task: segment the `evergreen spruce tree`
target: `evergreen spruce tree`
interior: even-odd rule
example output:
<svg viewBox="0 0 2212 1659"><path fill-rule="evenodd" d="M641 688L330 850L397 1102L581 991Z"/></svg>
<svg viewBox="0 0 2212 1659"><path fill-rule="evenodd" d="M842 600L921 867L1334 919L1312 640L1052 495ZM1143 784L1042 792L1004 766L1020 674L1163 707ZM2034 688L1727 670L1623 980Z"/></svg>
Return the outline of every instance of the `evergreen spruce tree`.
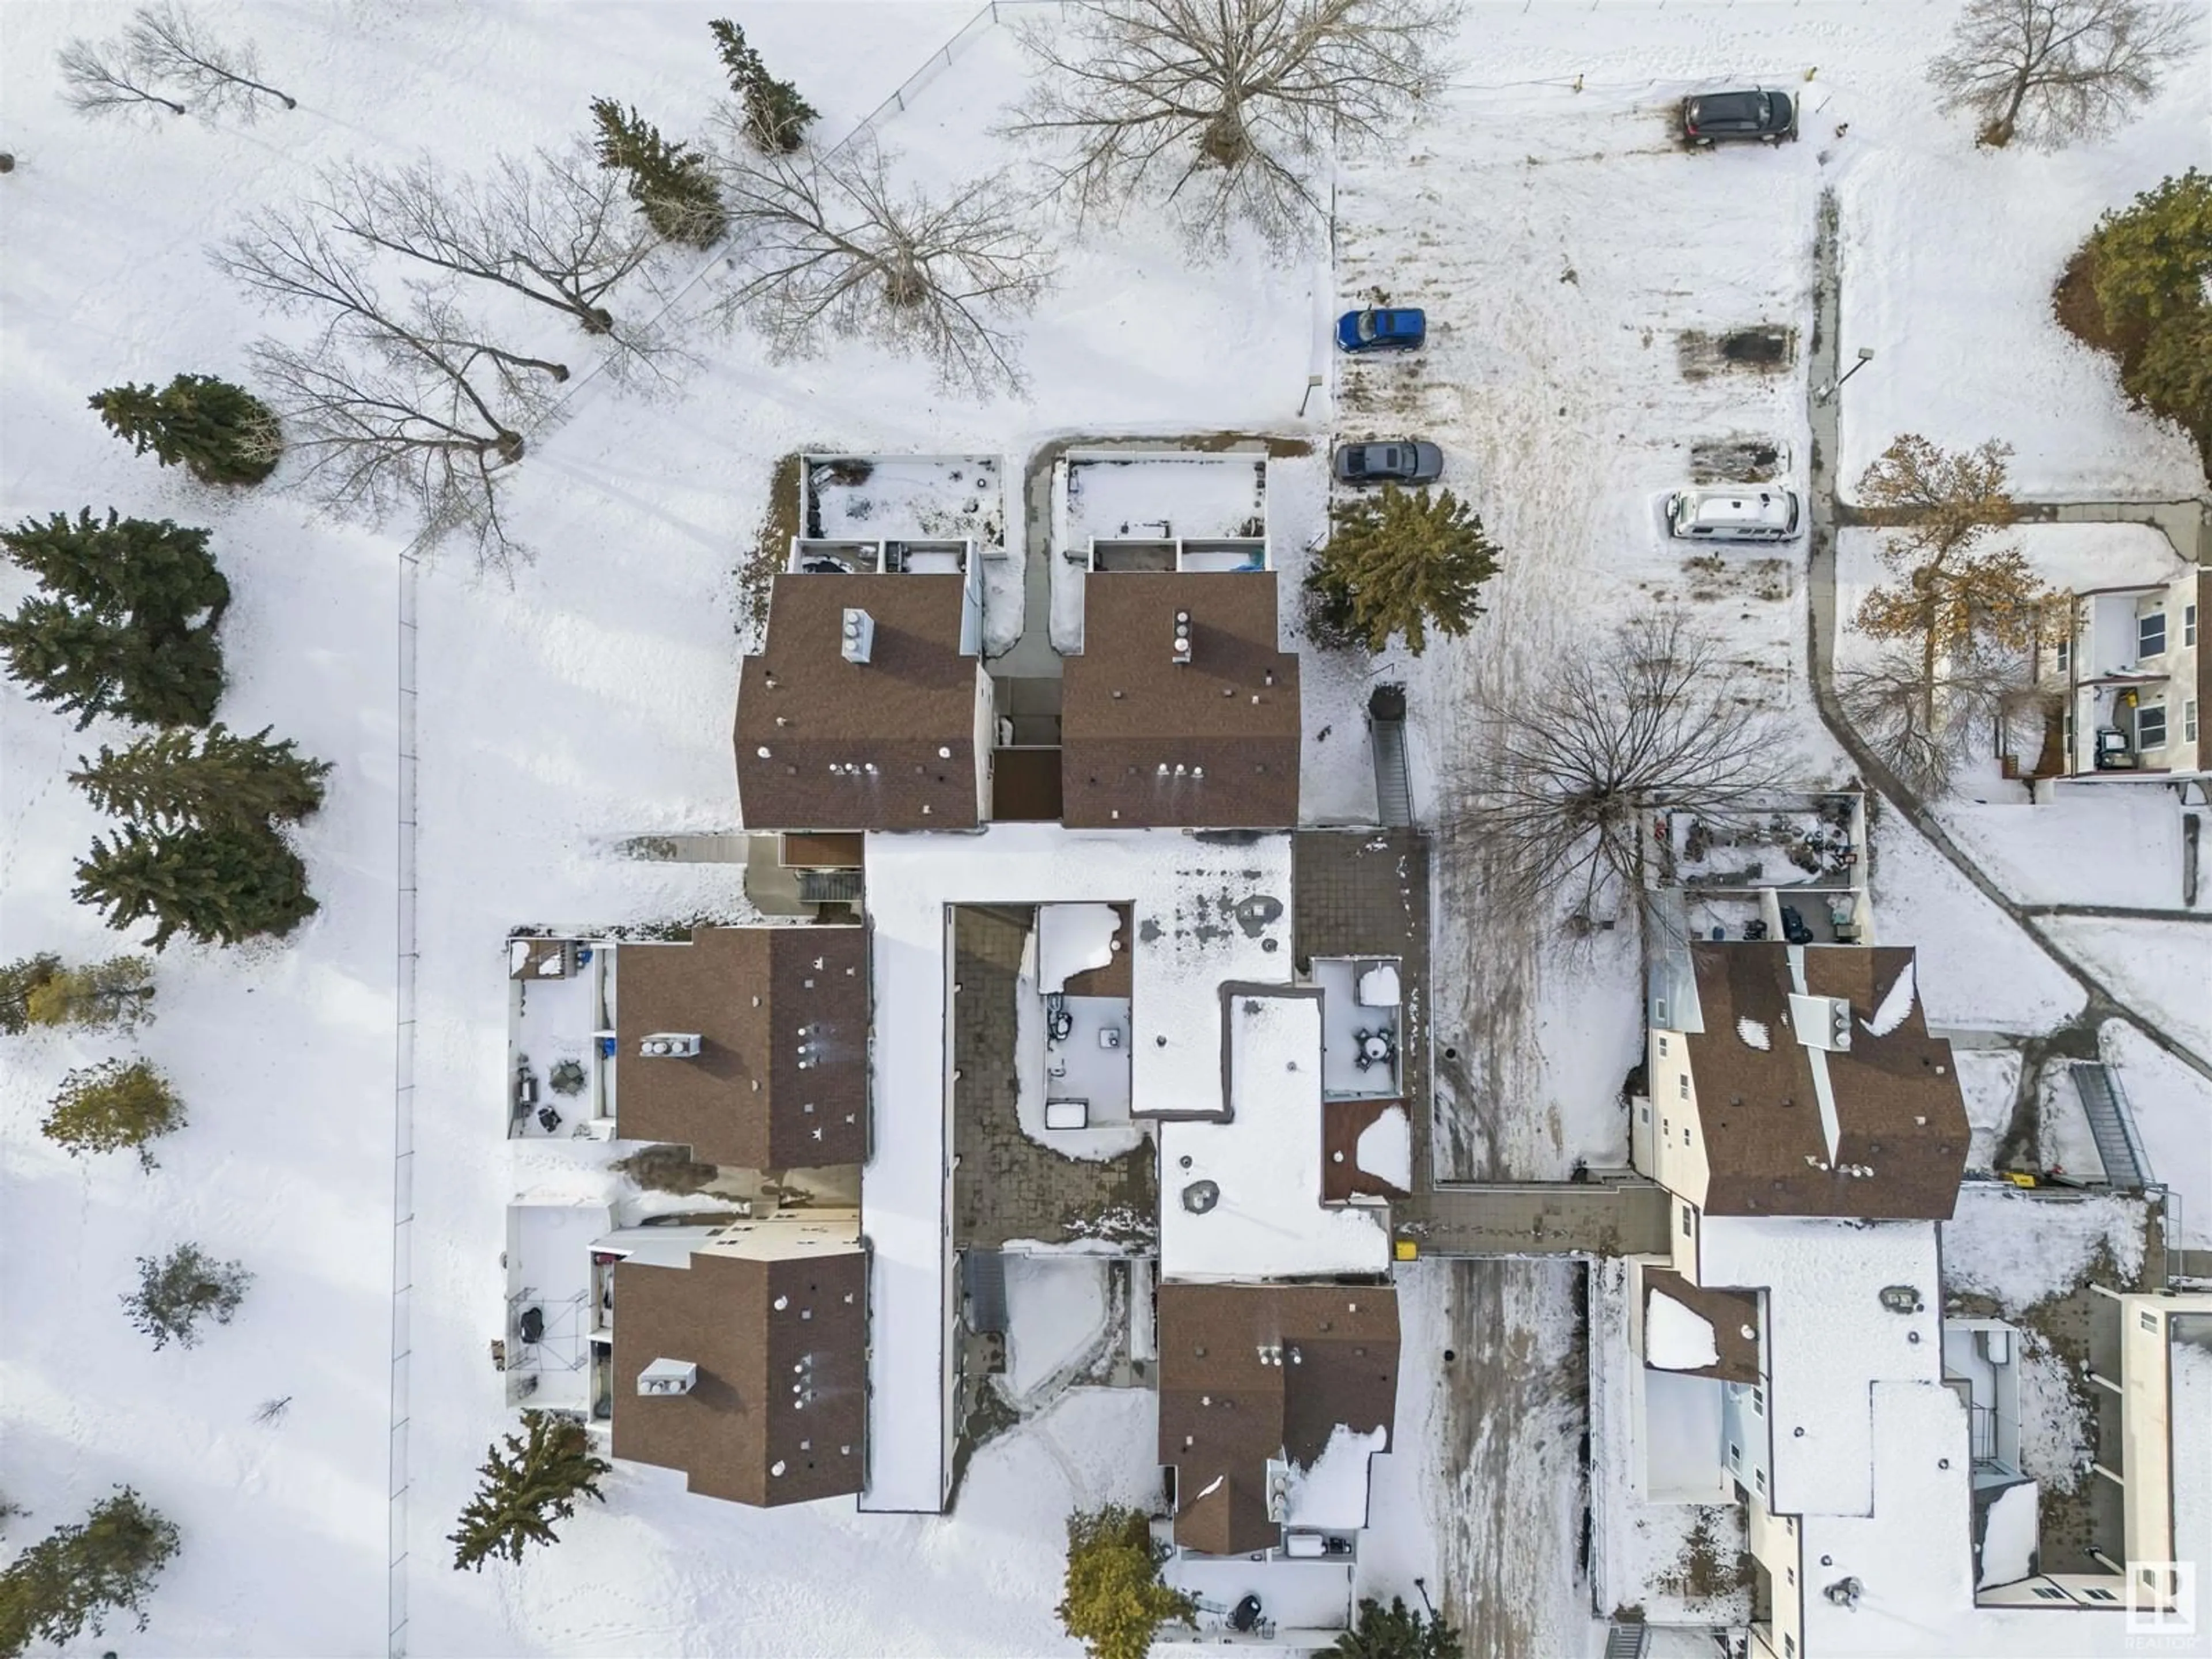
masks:
<svg viewBox="0 0 2212 1659"><path fill-rule="evenodd" d="M741 28L726 19L716 19L708 24L732 91L744 101L746 135L763 154L789 153L801 147L806 128L819 114L799 93L793 82L776 79L769 74L757 51L749 45Z"/></svg>
<svg viewBox="0 0 2212 1659"><path fill-rule="evenodd" d="M551 1522L572 1517L580 1494L604 1502L599 1482L611 1466L590 1453L585 1427L575 1419L538 1411L522 1413L523 1433L504 1435L504 1452L497 1444L488 1448L488 1460L480 1468L483 1482L461 1513L456 1532L447 1537L456 1547L454 1568L480 1570L488 1558L519 1560L528 1544L556 1542Z"/></svg>
<svg viewBox="0 0 2212 1659"><path fill-rule="evenodd" d="M1091 1659L1145 1659L1160 1625L1170 1622L1190 1623L1197 1607L1191 1596L1167 1587L1160 1577L1160 1565L1168 1552L1152 1540L1147 1518L1139 1510L1109 1505L1097 1510L1074 1514L1067 1521L1068 1546L1063 1600L1055 1609L1068 1635L1083 1643Z"/></svg>
<svg viewBox="0 0 2212 1659"><path fill-rule="evenodd" d="M228 826L147 831L126 824L113 839L95 838L91 855L78 865L75 898L104 910L106 924L120 931L150 918L156 928L146 943L158 951L180 930L198 942L231 945L260 935L285 935L319 907L307 891L304 866L293 849L270 829Z"/></svg>
<svg viewBox="0 0 2212 1659"><path fill-rule="evenodd" d="M40 580L43 592L27 600L12 617L0 618L0 654L31 697L79 714L79 729L102 713L155 725L205 725L222 690L222 665L216 633L230 591L207 550L208 532L161 521L123 520L111 509L103 523L86 509L74 520L62 514L0 532L0 543L12 560Z"/></svg>
<svg viewBox="0 0 2212 1659"><path fill-rule="evenodd" d="M54 969L28 992L24 1012L28 1024L46 1027L68 1026L83 1030L131 1030L151 1017L154 992L150 962L140 956L118 956L76 968L64 967L54 957Z"/></svg>
<svg viewBox="0 0 2212 1659"><path fill-rule="evenodd" d="M137 739L120 750L103 745L96 760L83 759L69 778L102 811L148 826L248 827L301 821L320 805L330 763L297 755L293 740L269 741L270 727L252 735L235 733L218 721L203 732L172 729Z"/></svg>
<svg viewBox="0 0 2212 1659"><path fill-rule="evenodd" d="M1387 1608L1373 1598L1362 1598L1352 1628L1340 1634L1328 1652L1342 1659L1462 1659L1463 1649L1458 1632L1432 1611L1425 1614L1408 1608L1401 1597L1394 1596Z"/></svg>
<svg viewBox="0 0 2212 1659"><path fill-rule="evenodd" d="M217 1324L228 1324L253 1276L236 1261L217 1261L205 1255L197 1245L188 1243L174 1249L166 1259L139 1257L140 1287L119 1298L135 1328L151 1337L156 1352L173 1340L187 1349L199 1341L198 1321L211 1316Z"/></svg>
<svg viewBox="0 0 2212 1659"><path fill-rule="evenodd" d="M1487 537L1476 514L1449 489L1407 491L1388 485L1377 495L1338 502L1330 510L1332 532L1305 579L1322 632L1380 652L1394 635L1402 635L1412 654L1421 655L1431 628L1447 637L1462 637L1482 613L1478 590L1498 569L1498 549Z"/></svg>
<svg viewBox="0 0 2212 1659"><path fill-rule="evenodd" d="M155 1167L149 1142L184 1127L187 1115L172 1085L149 1062L111 1060L96 1066L69 1073L40 1127L42 1133L76 1156L129 1149L137 1149L143 1167Z"/></svg>
<svg viewBox="0 0 2212 1659"><path fill-rule="evenodd" d="M94 1505L82 1523L64 1526L30 1547L0 1574L0 1654L20 1656L36 1641L67 1648L88 1630L100 1634L106 1614L118 1609L132 1614L140 1631L147 1626L144 1604L158 1577L179 1548L179 1528L143 1504L131 1488L118 1486L116 1495Z"/></svg>
<svg viewBox="0 0 2212 1659"><path fill-rule="evenodd" d="M214 484L253 484L273 471L283 448L281 431L273 412L243 388L211 376L178 374L163 390L129 384L95 393L88 403L113 433L134 444L134 453L154 453L161 466L184 464L201 483Z"/></svg>
<svg viewBox="0 0 2212 1659"><path fill-rule="evenodd" d="M596 149L600 167L626 173L628 193L654 230L669 240L704 249L718 242L728 227L719 189L706 168L705 157L690 147L665 139L653 125L610 99L599 99L591 106L597 131Z"/></svg>
<svg viewBox="0 0 2212 1659"><path fill-rule="evenodd" d="M31 1011L33 999L63 970L62 957L48 951L0 965L0 1032L19 1036L35 1022Z"/></svg>

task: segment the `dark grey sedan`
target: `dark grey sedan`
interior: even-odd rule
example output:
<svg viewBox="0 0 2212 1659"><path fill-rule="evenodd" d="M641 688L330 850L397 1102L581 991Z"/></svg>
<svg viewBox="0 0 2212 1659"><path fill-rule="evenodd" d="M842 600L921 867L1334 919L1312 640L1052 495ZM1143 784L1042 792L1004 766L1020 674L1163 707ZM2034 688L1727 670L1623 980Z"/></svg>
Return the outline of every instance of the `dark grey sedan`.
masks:
<svg viewBox="0 0 2212 1659"><path fill-rule="evenodd" d="M1724 141L1763 141L1770 143L1797 137L1797 109L1790 94L1778 90L1745 89L1697 94L1686 100L1681 111L1684 136L1692 144L1708 145Z"/></svg>
<svg viewBox="0 0 2212 1659"><path fill-rule="evenodd" d="M1349 484L1424 484L1438 479L1443 470L1443 459L1440 447L1430 442L1406 440L1339 445L1333 455L1333 471L1338 481Z"/></svg>

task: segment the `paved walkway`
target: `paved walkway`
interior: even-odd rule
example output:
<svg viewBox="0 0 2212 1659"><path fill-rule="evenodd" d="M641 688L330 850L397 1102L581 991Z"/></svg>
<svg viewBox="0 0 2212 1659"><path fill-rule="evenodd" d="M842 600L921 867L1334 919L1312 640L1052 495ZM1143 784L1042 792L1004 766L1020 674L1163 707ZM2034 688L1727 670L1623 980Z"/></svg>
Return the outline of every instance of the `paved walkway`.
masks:
<svg viewBox="0 0 2212 1659"><path fill-rule="evenodd" d="M1664 1191L1649 1181L1637 1180L1615 1182L1456 1184L1433 1188L1392 1205L1393 1228L1397 1238L1413 1242L1422 1255L1453 1258L1664 1255L1669 1248L1670 1202Z"/></svg>
<svg viewBox="0 0 2212 1659"><path fill-rule="evenodd" d="M1813 445L1810 489L1810 613L1808 647L1810 680L1823 722L1855 763L1866 783L1887 799L1934 848L2086 991L2089 1002L2084 1016L2093 1027L2117 1018L2135 1027L2158 1047L2209 1079L2212 1062L2115 996L2101 980L2066 951L2037 920L2037 913L2003 891L1949 836L1926 802L1906 787L1863 740L1843 714L1835 685L1832 643L1835 637L1837 531L1848 520L1839 517L1835 474L1841 395L1821 401L1811 389L1837 383L1840 275L1837 250L1837 206L1832 193L1823 193L1816 246L1816 319L1807 380ZM2052 505L2052 515L2087 515L2097 503ZM2139 514L2149 509L2138 503L2124 510Z"/></svg>

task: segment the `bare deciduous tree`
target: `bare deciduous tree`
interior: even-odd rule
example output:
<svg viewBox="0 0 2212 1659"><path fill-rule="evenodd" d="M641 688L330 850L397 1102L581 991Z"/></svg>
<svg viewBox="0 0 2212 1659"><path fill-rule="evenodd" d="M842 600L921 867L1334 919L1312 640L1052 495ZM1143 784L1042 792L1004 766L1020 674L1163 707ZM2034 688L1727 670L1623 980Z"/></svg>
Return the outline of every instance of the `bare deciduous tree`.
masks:
<svg viewBox="0 0 2212 1659"><path fill-rule="evenodd" d="M717 304L723 314L744 313L757 323L778 356L806 355L832 333L867 337L895 351L919 355L935 366L943 381L986 397L994 387L1022 386L1017 349L1006 319L1029 312L1049 285L1054 270L1033 214L1001 173L975 179L939 199L893 183L889 156L865 141L820 159L742 155L723 165L721 185L735 235L732 263L740 274Z"/></svg>
<svg viewBox="0 0 2212 1659"><path fill-rule="evenodd" d="M256 78L260 72L257 53L251 43L232 46L211 38L200 20L170 0L138 9L123 38L128 60L143 74L179 88L206 115L234 112L250 125L265 98L289 110L297 108L297 100Z"/></svg>
<svg viewBox="0 0 2212 1659"><path fill-rule="evenodd" d="M2094 138L2127 123L2159 89L2166 71L2194 52L2201 24L2187 7L2127 0L1971 0L1953 33L1951 46L1929 64L1929 78L1952 104L1969 112L1978 123L1977 143L2002 147L2017 137L2037 147L2056 149L2079 138Z"/></svg>
<svg viewBox="0 0 2212 1659"><path fill-rule="evenodd" d="M76 39L67 43L57 56L65 88L63 97L71 108L90 116L165 110L179 116L188 112L186 106L155 91L155 79L118 46Z"/></svg>
<svg viewBox="0 0 2212 1659"><path fill-rule="evenodd" d="M1928 800L1948 794L1958 767L1975 757L1978 735L2041 714L2042 700L2032 682L2026 656L1975 646L1940 659L1931 671L1918 650L1905 645L1885 650L1869 662L1838 669L1836 686L1844 714L1877 757L1911 789Z"/></svg>
<svg viewBox="0 0 2212 1659"><path fill-rule="evenodd" d="M544 430L556 413L551 386L568 378L565 366L494 346L438 285L411 283L404 304L386 303L345 252L305 215L271 210L213 254L218 267L265 297L273 310L318 317L323 326L306 349L264 340L253 353L273 406L285 417L293 450L307 458L304 481L331 509L378 518L403 507L418 513L426 542L459 532L470 537L480 564L503 568L523 553L507 532L498 494L504 473L525 454L527 433Z"/></svg>
<svg viewBox="0 0 2212 1659"><path fill-rule="evenodd" d="M1325 208L1313 178L1328 151L1370 145L1442 88L1444 73L1438 45L1452 40L1462 9L1459 0L1083 0L1068 17L1025 25L1021 39L1043 72L1008 130L1047 145L1053 174L1084 219L1110 223L1137 197L1162 196L1196 248L1218 248L1232 222L1246 222L1277 248L1308 241Z"/></svg>
<svg viewBox="0 0 2212 1659"><path fill-rule="evenodd" d="M618 319L606 302L617 287L644 268L663 240L629 204L620 175L605 169L581 146L565 152L538 151L532 158L501 157L485 179L452 179L430 159L390 169L356 161L325 173L320 209L337 229L368 245L458 277L488 283L565 314L588 334L607 340L620 358L647 359L667 349L649 325Z"/></svg>
<svg viewBox="0 0 2212 1659"><path fill-rule="evenodd" d="M1639 889L1653 814L1661 808L1690 811L1710 823L1726 823L1759 794L1782 784L1790 767L1780 729L1764 699L1729 690L1735 668L1717 639L1670 607L1661 607L1573 647L1552 665L1538 719L1520 696L1477 708L1478 736L1455 766L1453 793L1461 803L1453 828L1484 852L1491 899L1503 910L1595 920L1615 914L1625 890Z"/></svg>

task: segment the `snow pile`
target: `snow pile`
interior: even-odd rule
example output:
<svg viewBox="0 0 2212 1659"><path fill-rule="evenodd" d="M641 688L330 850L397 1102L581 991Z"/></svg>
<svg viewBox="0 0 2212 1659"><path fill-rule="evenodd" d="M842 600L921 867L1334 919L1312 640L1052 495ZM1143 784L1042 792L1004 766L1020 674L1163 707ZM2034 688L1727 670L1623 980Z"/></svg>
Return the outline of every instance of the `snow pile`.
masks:
<svg viewBox="0 0 2212 1659"><path fill-rule="evenodd" d="M1887 1036L1900 1028L1911 1013L1915 1001L1915 975L1914 963L1908 961L1884 995L1873 1017L1863 1022L1863 1028L1872 1036L1878 1037Z"/></svg>
<svg viewBox="0 0 2212 1659"><path fill-rule="evenodd" d="M1710 1321L1665 1291L1653 1291L1649 1297L1644 1328L1645 1363L1668 1370L1694 1371L1717 1364L1718 1358L1716 1334Z"/></svg>
<svg viewBox="0 0 2212 1659"><path fill-rule="evenodd" d="M1387 1109L1361 1132L1355 1148L1355 1161L1361 1170L1402 1191L1411 1191L1411 1157L1409 1119L1403 1107L1393 1106Z"/></svg>
<svg viewBox="0 0 2212 1659"><path fill-rule="evenodd" d="M1740 1017L1737 1022L1737 1033L1741 1041L1747 1046L1758 1050L1765 1051L1771 1049L1771 1033L1765 1023L1749 1017Z"/></svg>
<svg viewBox="0 0 2212 1659"><path fill-rule="evenodd" d="M1121 921L1113 906L1103 903L1047 904L1038 908L1038 989L1047 994L1061 992L1070 976L1109 965L1113 957Z"/></svg>
<svg viewBox="0 0 2212 1659"><path fill-rule="evenodd" d="M2109 1253L2118 1273L2130 1281L2142 1267L2147 1207L2142 1200L2111 1194L2041 1196L2002 1182L1969 1182L1961 1187L1953 1219L1942 1229L1945 1288L1989 1296L2010 1316L2077 1285L2089 1270L2100 1246Z"/></svg>
<svg viewBox="0 0 2212 1659"><path fill-rule="evenodd" d="M2038 1542L2038 1488L2033 1481L2024 1481L2004 1489L1990 1504L1984 1516L1978 1589L1986 1589L2028 1577L2033 1571Z"/></svg>
<svg viewBox="0 0 2212 1659"><path fill-rule="evenodd" d="M1326 1447L1310 1468L1292 1471L1288 1485L1285 1519L1290 1526L1337 1529L1364 1528L1368 1520L1370 1457L1388 1449L1389 1431L1380 1425L1362 1433L1340 1423L1334 1428Z"/></svg>
<svg viewBox="0 0 2212 1659"><path fill-rule="evenodd" d="M1064 1367L1080 1358L1097 1343L1105 1328L1108 1313L1108 1265L1103 1258L1070 1255L1029 1255L1008 1254L1004 1260L1008 1319L1006 1343L1006 1385L1018 1399L1028 1396Z"/></svg>
<svg viewBox="0 0 2212 1659"><path fill-rule="evenodd" d="M1395 1008L1400 1005L1401 998L1398 971L1395 963L1383 963L1363 971L1358 977L1357 996L1360 1006L1370 1008Z"/></svg>

